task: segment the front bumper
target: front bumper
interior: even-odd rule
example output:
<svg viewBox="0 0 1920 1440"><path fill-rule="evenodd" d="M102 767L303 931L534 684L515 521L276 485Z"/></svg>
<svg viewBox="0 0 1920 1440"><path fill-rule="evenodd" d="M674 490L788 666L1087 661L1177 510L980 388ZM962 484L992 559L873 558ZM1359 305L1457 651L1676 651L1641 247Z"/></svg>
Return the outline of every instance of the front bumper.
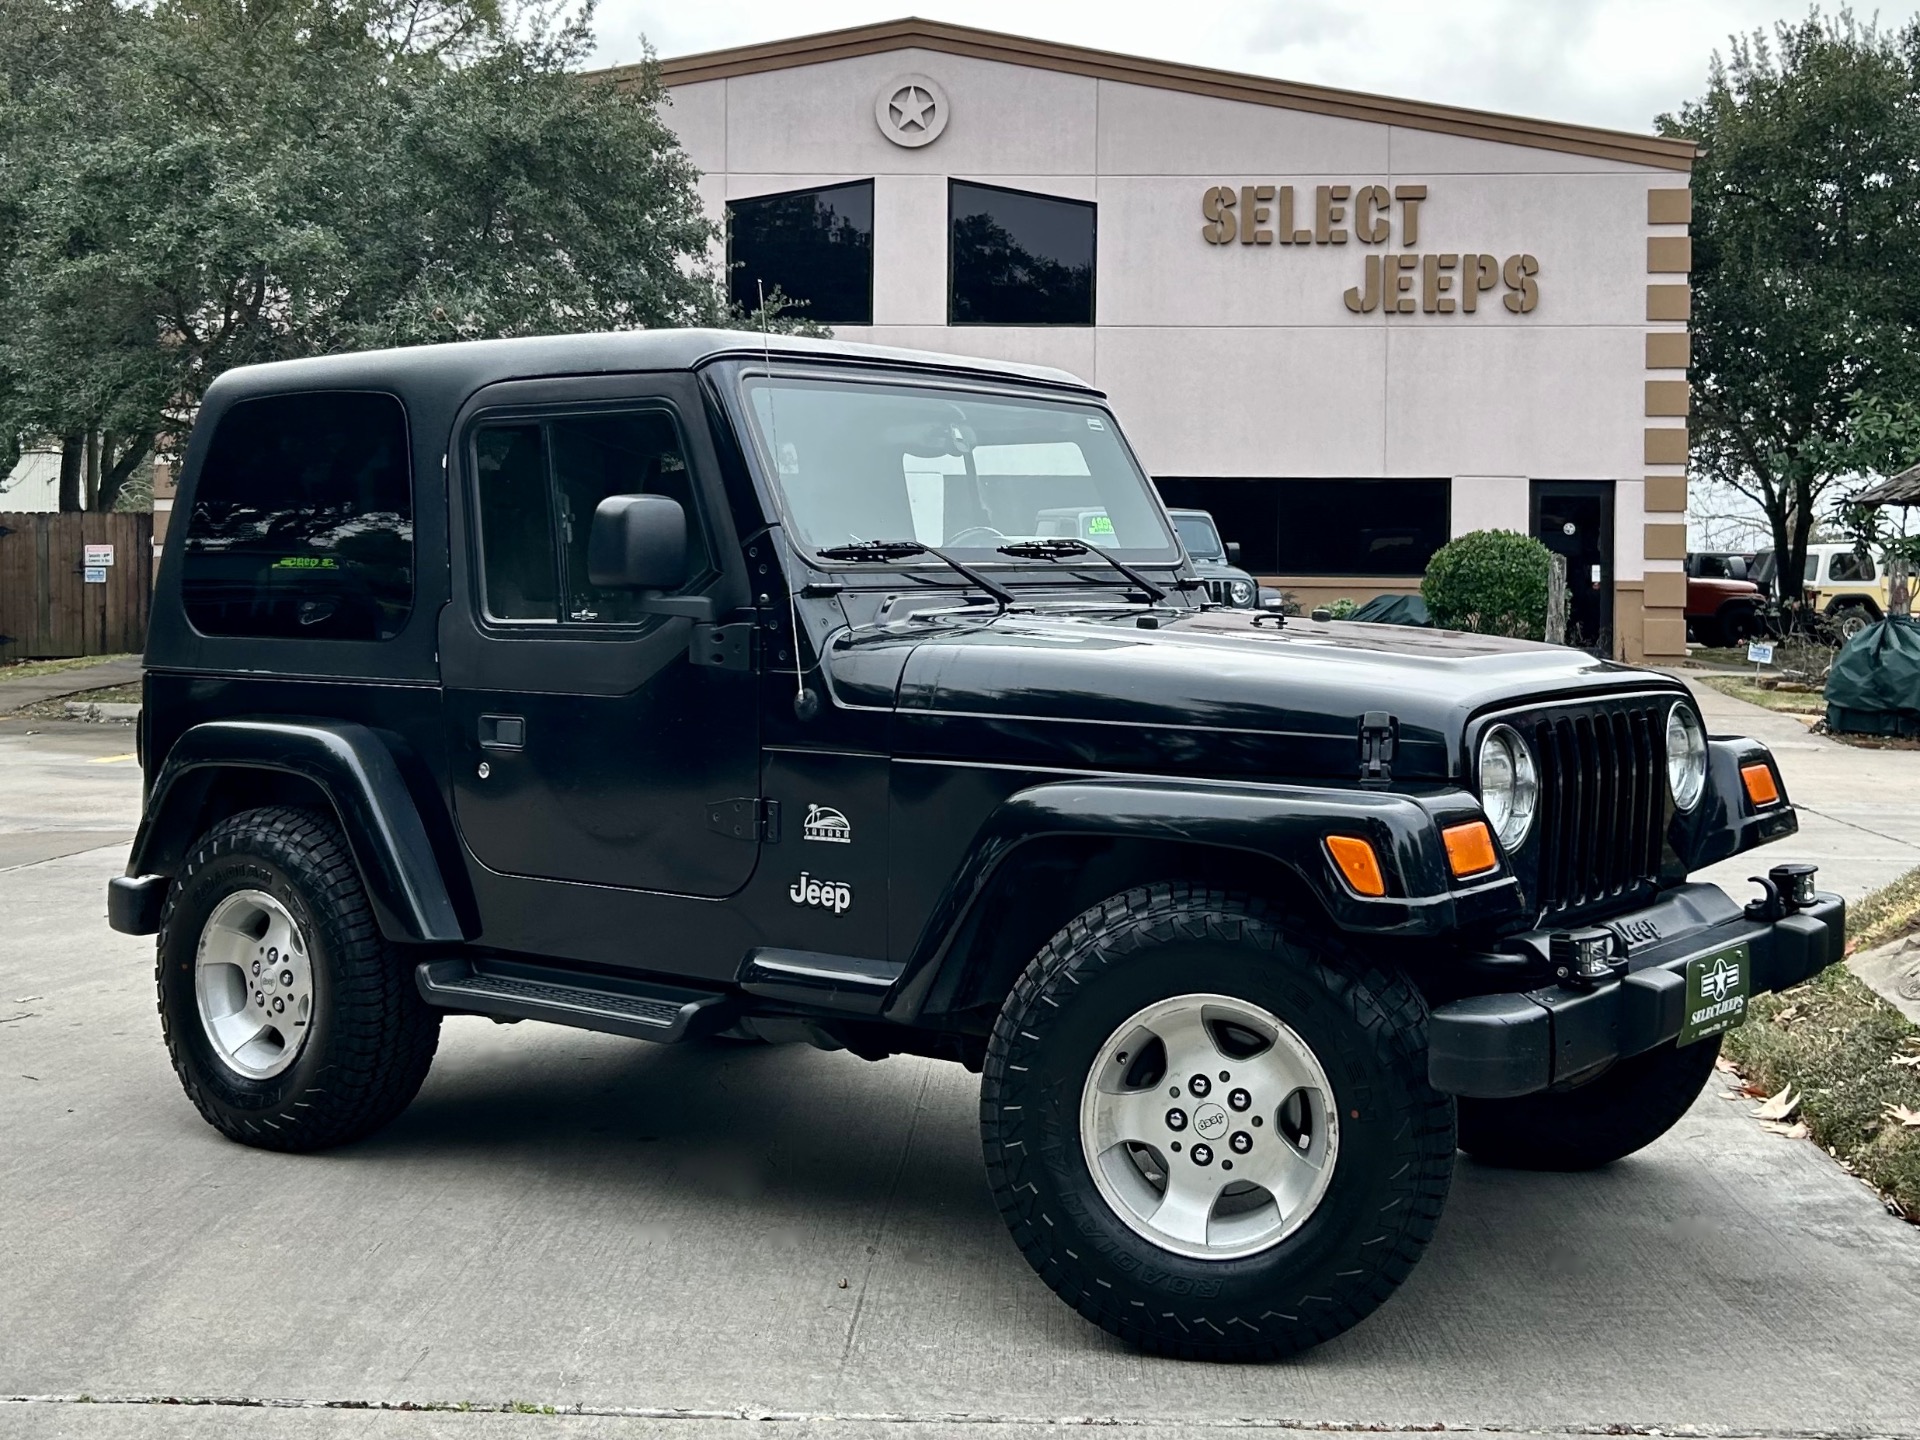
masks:
<svg viewBox="0 0 1920 1440"><path fill-rule="evenodd" d="M1839 896L1820 892L1811 905L1772 921L1752 919L1716 885L1686 884L1666 893L1653 907L1595 922L1614 933L1616 953L1626 955L1626 974L1582 991L1549 984L1523 991L1477 995L1435 1007L1429 1025L1429 1079L1436 1089L1464 1097L1509 1098L1543 1091L1601 1069L1613 1061L1674 1042L1683 1027L1687 963L1744 942L1749 946L1752 995L1788 989L1843 958L1846 906ZM1476 957L1483 971L1525 966L1546 949L1545 931L1513 938L1506 953Z"/></svg>

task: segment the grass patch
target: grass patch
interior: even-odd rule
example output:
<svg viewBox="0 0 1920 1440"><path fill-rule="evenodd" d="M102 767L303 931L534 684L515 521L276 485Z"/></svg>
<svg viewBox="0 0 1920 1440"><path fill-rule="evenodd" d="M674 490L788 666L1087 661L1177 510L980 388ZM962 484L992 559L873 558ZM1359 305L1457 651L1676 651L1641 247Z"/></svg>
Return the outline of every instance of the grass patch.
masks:
<svg viewBox="0 0 1920 1440"><path fill-rule="evenodd" d="M35 661L0 661L0 680L32 678L102 664L110 661L139 659L135 654L116 654Z"/></svg>
<svg viewBox="0 0 1920 1440"><path fill-rule="evenodd" d="M1920 927L1920 869L1916 869L1857 903L1849 906L1848 921L1850 949L1873 949Z"/></svg>
<svg viewBox="0 0 1920 1440"><path fill-rule="evenodd" d="M1824 716L1826 707L1823 695L1817 692L1780 691L1760 686L1743 676L1714 674L1697 677L1699 682L1731 697L1781 713Z"/></svg>
<svg viewBox="0 0 1920 1440"><path fill-rule="evenodd" d="M38 721L64 721L70 719L66 708L69 703L143 703L142 683L132 682L127 684L80 691L55 697L20 707L11 713L14 718Z"/></svg>
<svg viewBox="0 0 1920 1440"><path fill-rule="evenodd" d="M1786 992L1755 998L1746 1024L1728 1034L1724 1052L1749 1080L1774 1095L1790 1083L1802 1097L1799 1115L1814 1140L1874 1187L1892 1207L1909 1219L1920 1218L1920 1128L1903 1125L1896 1112L1920 1113L1920 1031L1843 966L1832 966L1811 981Z"/></svg>

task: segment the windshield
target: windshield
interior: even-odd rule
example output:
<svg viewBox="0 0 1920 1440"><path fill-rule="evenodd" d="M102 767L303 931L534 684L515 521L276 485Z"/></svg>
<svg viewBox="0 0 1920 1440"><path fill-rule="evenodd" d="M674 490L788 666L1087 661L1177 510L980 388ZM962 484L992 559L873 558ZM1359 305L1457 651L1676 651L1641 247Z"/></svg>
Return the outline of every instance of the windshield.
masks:
<svg viewBox="0 0 1920 1440"><path fill-rule="evenodd" d="M1213 560L1222 558L1224 550L1210 517L1203 515L1177 515L1172 517L1176 531L1189 556L1197 560Z"/></svg>
<svg viewBox="0 0 1920 1440"><path fill-rule="evenodd" d="M782 378L748 380L745 389L761 455L778 455L777 482L798 541L813 552L865 542L910 540L983 562L1010 563L997 549L1011 542L1056 538L1083 539L1130 561L1177 563L1178 555L1153 492L1104 412L1083 404L831 379Z"/></svg>

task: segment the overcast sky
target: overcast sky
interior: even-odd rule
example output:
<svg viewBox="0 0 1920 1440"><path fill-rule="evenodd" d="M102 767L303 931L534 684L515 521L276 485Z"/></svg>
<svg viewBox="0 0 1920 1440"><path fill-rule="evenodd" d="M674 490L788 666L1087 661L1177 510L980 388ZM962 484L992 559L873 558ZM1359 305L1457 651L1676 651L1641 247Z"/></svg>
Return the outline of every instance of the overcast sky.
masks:
<svg viewBox="0 0 1920 1440"><path fill-rule="evenodd" d="M1145 56L1396 96L1645 132L1656 115L1703 91L1709 56L1731 34L1807 13L1791 0L1325 0L1237 0L1224 4L1150 4L1129 0L891 0L602 0L598 21L602 65L639 59L643 35L663 58L918 14L924 17ZM1869 2L1855 5L1858 15L1901 24L1920 8L1909 0L1876 8Z"/></svg>

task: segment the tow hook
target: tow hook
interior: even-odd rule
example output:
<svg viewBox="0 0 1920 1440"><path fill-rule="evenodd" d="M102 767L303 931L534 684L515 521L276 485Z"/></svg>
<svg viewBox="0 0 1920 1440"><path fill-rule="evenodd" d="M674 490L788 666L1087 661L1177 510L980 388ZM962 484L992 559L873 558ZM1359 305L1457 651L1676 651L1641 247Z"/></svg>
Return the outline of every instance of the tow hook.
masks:
<svg viewBox="0 0 1920 1440"><path fill-rule="evenodd" d="M1760 885L1764 893L1745 907L1745 917L1751 921L1771 923L1811 906L1816 899L1814 880L1818 867L1804 863L1790 863L1772 867L1766 877L1749 877L1751 882Z"/></svg>

